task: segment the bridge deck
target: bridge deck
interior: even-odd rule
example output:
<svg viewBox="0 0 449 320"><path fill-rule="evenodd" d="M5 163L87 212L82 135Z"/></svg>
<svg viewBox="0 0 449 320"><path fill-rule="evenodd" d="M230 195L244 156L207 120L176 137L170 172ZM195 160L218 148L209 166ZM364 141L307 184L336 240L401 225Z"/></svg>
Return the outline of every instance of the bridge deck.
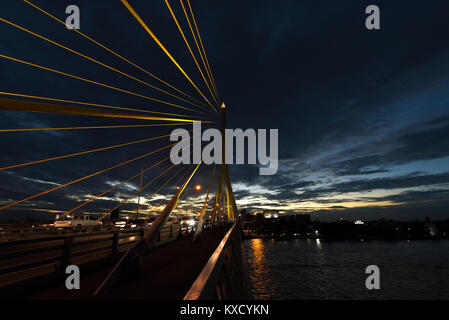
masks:
<svg viewBox="0 0 449 320"><path fill-rule="evenodd" d="M189 237L155 249L145 257L142 272L135 277L121 284L98 296L92 296L94 292L110 272L112 267L96 272L85 275L81 266L81 282L79 290L67 290L64 284L56 288L34 295L30 299L60 299L64 300L79 299L168 299L179 300L183 298L226 233L228 228L204 232L195 244Z"/></svg>

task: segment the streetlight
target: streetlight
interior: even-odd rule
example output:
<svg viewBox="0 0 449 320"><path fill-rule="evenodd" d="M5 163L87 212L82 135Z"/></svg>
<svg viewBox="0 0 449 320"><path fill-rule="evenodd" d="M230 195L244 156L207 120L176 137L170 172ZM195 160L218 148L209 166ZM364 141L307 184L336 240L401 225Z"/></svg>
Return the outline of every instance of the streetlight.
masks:
<svg viewBox="0 0 449 320"><path fill-rule="evenodd" d="M195 190L198 191L198 200L200 197L200 192L199 192L202 188L203 187L199 184L198 183L195 187Z"/></svg>

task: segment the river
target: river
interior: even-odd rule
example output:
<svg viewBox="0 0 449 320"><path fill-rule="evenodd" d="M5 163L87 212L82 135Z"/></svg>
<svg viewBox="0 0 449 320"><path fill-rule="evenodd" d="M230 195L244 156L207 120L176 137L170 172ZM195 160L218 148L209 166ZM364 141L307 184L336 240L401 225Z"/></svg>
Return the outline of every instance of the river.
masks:
<svg viewBox="0 0 449 320"><path fill-rule="evenodd" d="M323 242L319 240L303 240L277 241L265 239L244 240L245 253L247 260L251 289L255 299L346 299L350 300L359 299L449 299L449 241L410 241L384 242L380 241L358 242ZM364 284L368 275L364 271L368 265L377 265L380 270L380 290L368 290Z"/></svg>

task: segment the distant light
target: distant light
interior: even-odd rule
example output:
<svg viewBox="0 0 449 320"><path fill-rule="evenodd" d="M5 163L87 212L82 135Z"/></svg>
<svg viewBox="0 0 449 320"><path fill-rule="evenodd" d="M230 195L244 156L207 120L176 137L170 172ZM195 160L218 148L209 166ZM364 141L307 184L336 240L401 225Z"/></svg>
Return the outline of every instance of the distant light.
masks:
<svg viewBox="0 0 449 320"><path fill-rule="evenodd" d="M358 220L354 222L354 224L358 225L362 225L365 223L363 221L359 220Z"/></svg>
<svg viewBox="0 0 449 320"><path fill-rule="evenodd" d="M272 218L272 214L269 212L265 212L264 215L264 217L268 219L271 218Z"/></svg>
<svg viewBox="0 0 449 320"><path fill-rule="evenodd" d="M197 185L196 184L195 189L199 191L200 190L202 189L201 185Z"/></svg>
<svg viewBox="0 0 449 320"><path fill-rule="evenodd" d="M176 189L179 190L180 188L181 187L177 186Z"/></svg>

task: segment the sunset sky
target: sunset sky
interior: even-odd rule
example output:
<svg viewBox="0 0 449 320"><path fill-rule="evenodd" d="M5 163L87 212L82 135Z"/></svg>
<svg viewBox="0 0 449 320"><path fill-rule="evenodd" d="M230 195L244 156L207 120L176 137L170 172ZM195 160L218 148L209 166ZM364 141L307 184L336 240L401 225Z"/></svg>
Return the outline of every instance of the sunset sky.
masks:
<svg viewBox="0 0 449 320"><path fill-rule="evenodd" d="M366 30L365 25L365 8L373 1L220 1L191 0L192 5L219 93L228 110L228 128L279 128L279 170L275 176L260 176L257 165L230 165L230 175L239 209L267 208L292 213L313 213L314 218L331 219L337 218L360 219L392 218L397 219L449 218L449 36L449 1L375 1L381 11L381 30ZM119 1L63 1L37 0L32 2L64 21L66 5L77 4L81 11L81 31L197 99L201 97ZM152 141L34 165L0 171L0 206L19 200L170 144L169 137ZM169 134L175 127L157 127L0 133L1 167ZM198 117L202 115L164 105L5 59L0 57L0 91L181 114ZM0 54L27 61L159 99L182 104L172 98L0 21ZM166 157L169 149L98 176L0 211L0 220L31 214L44 215L65 212ZM154 85L160 85L147 75L76 34L23 1L0 3L1 17ZM204 93L207 89L163 1L130 0L131 4ZM0 129L21 128L122 125L161 123L152 121L0 111ZM81 212L104 213L138 190L139 182L137 177L84 207ZM198 207L205 195L212 167L202 166L184 198ZM144 174L143 183L148 183L171 165L166 161ZM170 1L186 35L190 34L179 1ZM166 181L162 179L144 191L144 199L154 193ZM172 189L166 188L157 193L151 204L156 205ZM138 197L132 196L123 209L133 211ZM217 117L211 112L206 119L217 122ZM193 189L196 183L204 186L200 192ZM167 178L180 168L173 168ZM0 98L14 98L1 94Z"/></svg>

